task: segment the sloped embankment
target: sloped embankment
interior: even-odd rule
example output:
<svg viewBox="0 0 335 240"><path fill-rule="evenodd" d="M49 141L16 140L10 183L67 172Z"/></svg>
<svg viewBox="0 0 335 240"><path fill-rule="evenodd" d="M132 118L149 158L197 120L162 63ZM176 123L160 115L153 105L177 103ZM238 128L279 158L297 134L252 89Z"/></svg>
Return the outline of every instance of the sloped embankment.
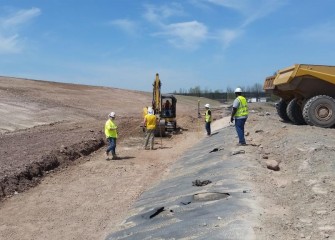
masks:
<svg viewBox="0 0 335 240"><path fill-rule="evenodd" d="M70 165L75 161L81 157L86 156L97 150L105 144L103 138L96 138L82 141L69 146L63 146L58 150L53 150L36 160L36 161L26 165L25 168L20 171L4 176L0 178L0 200L17 192L21 192L26 190L37 185L45 174L60 167L64 167Z"/></svg>

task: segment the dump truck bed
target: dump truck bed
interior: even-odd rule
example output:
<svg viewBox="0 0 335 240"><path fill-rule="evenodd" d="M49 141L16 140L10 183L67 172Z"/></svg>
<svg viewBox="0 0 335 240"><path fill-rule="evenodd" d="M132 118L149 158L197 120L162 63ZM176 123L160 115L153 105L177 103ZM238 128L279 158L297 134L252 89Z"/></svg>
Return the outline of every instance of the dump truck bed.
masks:
<svg viewBox="0 0 335 240"><path fill-rule="evenodd" d="M308 98L314 95L323 94L331 96L335 96L335 66L319 65L296 64L289 67L279 70L275 76L271 76L266 78L265 82L263 87L265 91L269 91L283 98L293 98L291 97L299 95L304 98Z"/></svg>
<svg viewBox="0 0 335 240"><path fill-rule="evenodd" d="M298 125L307 124L320 127L331 127L335 125L335 66L298 64L279 70L274 76L267 77L264 83L264 90L280 97L281 99L276 105L277 112L280 118L285 121L290 121Z"/></svg>

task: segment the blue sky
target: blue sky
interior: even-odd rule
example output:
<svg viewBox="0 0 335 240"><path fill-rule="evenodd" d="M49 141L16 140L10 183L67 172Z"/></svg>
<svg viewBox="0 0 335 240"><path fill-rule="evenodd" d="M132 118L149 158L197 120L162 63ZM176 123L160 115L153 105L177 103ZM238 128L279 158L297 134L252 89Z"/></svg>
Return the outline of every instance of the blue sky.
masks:
<svg viewBox="0 0 335 240"><path fill-rule="evenodd" d="M224 90L228 87L251 86L257 83L263 84L265 77L273 74L276 70L298 63L335 65L335 0L187 0L171 1L153 0L10 0L0 0L0 75L61 82L66 82L147 91L151 91L156 72L160 74L163 93L199 86L203 90Z"/></svg>

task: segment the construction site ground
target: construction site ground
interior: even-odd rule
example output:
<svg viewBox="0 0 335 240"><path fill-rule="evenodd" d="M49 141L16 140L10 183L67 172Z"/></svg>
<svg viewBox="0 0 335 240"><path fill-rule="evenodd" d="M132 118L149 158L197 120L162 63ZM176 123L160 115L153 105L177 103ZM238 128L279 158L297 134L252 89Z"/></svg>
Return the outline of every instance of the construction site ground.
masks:
<svg viewBox="0 0 335 240"><path fill-rule="evenodd" d="M177 96L177 123L181 130L164 138L157 137L155 141L155 150L143 150L143 133L140 127L142 119L142 108L151 103L151 93L110 88L18 79L0 77L0 200L0 239L104 239L109 235L122 229L122 223L131 216L131 210L140 197L159 183L174 176L173 167L180 163L184 154L193 147L208 141L204 129L204 120L197 117L197 106L199 98ZM249 103L250 113L246 126L246 138L248 145L244 147L234 146L238 141L234 132L233 126L229 126L229 112L228 105L221 105L217 102L201 99L201 106L209 102L212 106L213 115L215 120L212 125L213 131L220 130L219 134L213 136L217 144L222 137L222 151L217 152L226 156L235 151L245 150L239 157L250 162L248 168L237 166L235 170L243 186L245 181L246 191L251 193L250 200L256 203L251 214L256 214L251 226L253 234L240 239L335 239L335 128L325 129L304 125L298 126L280 121L272 103ZM120 135L117 144L117 152L121 159L106 161L104 156L105 144L103 126L110 111L115 111ZM279 162L280 170L274 171L267 168L267 164L271 159ZM222 174L223 183L227 176Z"/></svg>

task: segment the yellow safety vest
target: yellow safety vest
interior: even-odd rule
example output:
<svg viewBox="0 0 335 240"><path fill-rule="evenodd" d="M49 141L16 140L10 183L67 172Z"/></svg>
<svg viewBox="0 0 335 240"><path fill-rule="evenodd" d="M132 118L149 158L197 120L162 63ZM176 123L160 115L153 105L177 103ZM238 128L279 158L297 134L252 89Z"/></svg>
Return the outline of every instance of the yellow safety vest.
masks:
<svg viewBox="0 0 335 240"><path fill-rule="evenodd" d="M147 114L145 117L146 127L148 129L154 129L156 128L156 124L157 118L155 115L151 114Z"/></svg>
<svg viewBox="0 0 335 240"><path fill-rule="evenodd" d="M238 99L240 103L236 113L235 116L236 117L238 117L247 116L249 112L248 111L247 100L242 96L238 96L237 99Z"/></svg>
<svg viewBox="0 0 335 240"><path fill-rule="evenodd" d="M208 110L209 111L208 109L205 114L205 121L208 122L212 122L212 116L208 114Z"/></svg>
<svg viewBox="0 0 335 240"><path fill-rule="evenodd" d="M117 129L117 125L110 119L109 118L106 122L105 127L105 132L106 138L117 138L118 136Z"/></svg>

